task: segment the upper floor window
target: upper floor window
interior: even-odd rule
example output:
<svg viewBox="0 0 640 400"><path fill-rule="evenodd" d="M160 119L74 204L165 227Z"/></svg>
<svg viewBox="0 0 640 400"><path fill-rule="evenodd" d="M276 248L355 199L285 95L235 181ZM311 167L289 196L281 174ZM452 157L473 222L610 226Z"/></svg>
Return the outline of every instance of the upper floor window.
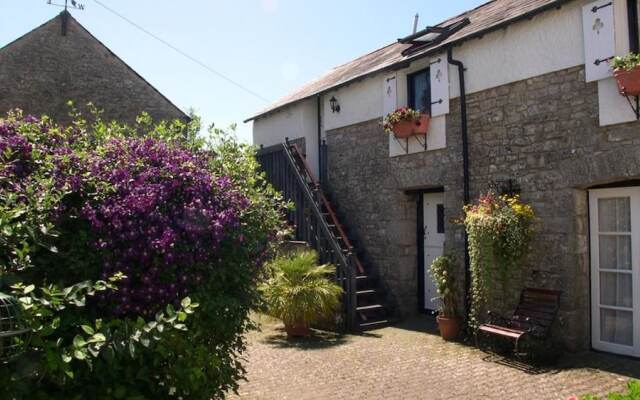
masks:
<svg viewBox="0 0 640 400"><path fill-rule="evenodd" d="M430 71L428 68L411 74L407 75L408 91L408 106L413 109L429 114L431 113L431 98L430 75Z"/></svg>

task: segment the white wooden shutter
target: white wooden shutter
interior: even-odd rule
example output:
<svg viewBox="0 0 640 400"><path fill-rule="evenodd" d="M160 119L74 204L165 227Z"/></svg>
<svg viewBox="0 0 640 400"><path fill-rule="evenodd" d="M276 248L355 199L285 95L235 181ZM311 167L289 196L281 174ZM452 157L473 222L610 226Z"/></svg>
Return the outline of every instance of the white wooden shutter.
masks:
<svg viewBox="0 0 640 400"><path fill-rule="evenodd" d="M440 57L433 59L430 65L430 76L431 98L431 113L432 117L448 114L449 112L449 88L448 63L445 56L440 56Z"/></svg>
<svg viewBox="0 0 640 400"><path fill-rule="evenodd" d="M383 85L383 117L390 113L396 110L397 106L397 78L395 74L384 76Z"/></svg>
<svg viewBox="0 0 640 400"><path fill-rule="evenodd" d="M583 6L583 29L584 35L585 67L586 81L591 82L607 78L612 76L610 65L607 61L616 54L615 53L614 0L599 0Z"/></svg>

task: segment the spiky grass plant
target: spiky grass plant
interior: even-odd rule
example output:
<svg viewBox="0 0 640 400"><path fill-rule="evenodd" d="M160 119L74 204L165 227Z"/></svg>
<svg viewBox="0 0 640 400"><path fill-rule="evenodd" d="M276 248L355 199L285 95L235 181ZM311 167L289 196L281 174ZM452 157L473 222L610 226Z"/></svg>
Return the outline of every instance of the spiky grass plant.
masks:
<svg viewBox="0 0 640 400"><path fill-rule="evenodd" d="M288 326L307 326L330 316L339 306L342 288L328 278L335 273L335 267L329 264L319 265L317 252L309 250L305 250L278 257L270 263L272 276L263 287L264 298L267 305L269 314L280 319Z"/></svg>

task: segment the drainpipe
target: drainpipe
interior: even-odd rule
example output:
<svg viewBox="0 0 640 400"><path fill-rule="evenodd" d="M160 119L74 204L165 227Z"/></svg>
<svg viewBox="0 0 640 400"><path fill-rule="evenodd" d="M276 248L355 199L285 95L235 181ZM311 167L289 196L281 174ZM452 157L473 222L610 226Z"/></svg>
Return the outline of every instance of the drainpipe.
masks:
<svg viewBox="0 0 640 400"><path fill-rule="evenodd" d="M458 71L460 90L461 127L463 167L463 199L466 206L470 201L469 155L468 152L468 128L467 115L466 90L464 74L465 68L463 62L454 59L452 46L447 49L448 63L457 67ZM471 282L470 259L468 245L468 236L465 229L464 237L465 253L464 259L465 263L465 306L468 319L470 308L470 286Z"/></svg>

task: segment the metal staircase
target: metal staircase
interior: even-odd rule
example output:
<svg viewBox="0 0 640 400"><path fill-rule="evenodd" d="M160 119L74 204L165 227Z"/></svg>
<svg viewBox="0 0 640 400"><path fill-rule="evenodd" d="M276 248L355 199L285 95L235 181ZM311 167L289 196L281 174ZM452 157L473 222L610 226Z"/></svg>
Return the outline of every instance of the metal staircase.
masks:
<svg viewBox="0 0 640 400"><path fill-rule="evenodd" d="M283 194L284 198L292 202L296 206L287 214L287 219L295 228L296 240L304 241L317 250L322 263L328 262L336 265L336 280L343 286L343 328L349 331L372 329L390 324L390 309L385 304L385 298L375 278L369 275L357 250L350 239L347 230L341 223L333 206L312 173L303 155L298 146L287 141L281 145L260 149L257 157L271 184Z"/></svg>

